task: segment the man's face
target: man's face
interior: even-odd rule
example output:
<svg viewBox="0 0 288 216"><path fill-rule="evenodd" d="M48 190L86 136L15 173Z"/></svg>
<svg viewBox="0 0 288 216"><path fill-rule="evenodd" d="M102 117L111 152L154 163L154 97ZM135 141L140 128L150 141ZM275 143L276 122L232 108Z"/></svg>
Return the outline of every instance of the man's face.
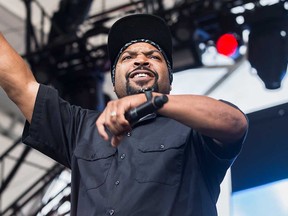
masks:
<svg viewBox="0 0 288 216"><path fill-rule="evenodd" d="M169 94L171 87L169 81L169 74L167 65L164 57L160 51L150 44L141 42L130 45L121 55L116 65L115 76L115 85L114 89L116 94L119 98L123 97L127 95L136 94L146 89L152 89L153 91L158 92L165 94Z"/></svg>

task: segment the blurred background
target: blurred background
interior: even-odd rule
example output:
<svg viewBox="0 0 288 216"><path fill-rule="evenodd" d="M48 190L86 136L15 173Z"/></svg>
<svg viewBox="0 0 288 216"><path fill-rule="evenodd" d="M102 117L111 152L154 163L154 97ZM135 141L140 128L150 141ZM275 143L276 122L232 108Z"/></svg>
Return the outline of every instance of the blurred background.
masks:
<svg viewBox="0 0 288 216"><path fill-rule="evenodd" d="M108 101L115 98L109 71L110 65L106 49L107 34L112 23L123 15L134 13L149 13L158 15L165 19L171 28L174 48L174 78L172 94L196 94L207 95L214 98L227 100L235 104L247 114L250 122L250 130L242 152L230 170L228 187L229 201L226 212L218 215L245 216L288 215L288 117L288 81L286 76L288 57L288 0L282 0L138 0L105 0L49 0L0 0L0 31L31 67L36 78L39 82L56 87L61 96L72 104L101 111ZM38 152L29 148L21 143L21 135L25 121L18 109L7 97L0 88L0 215L69 215L70 203L70 171Z"/></svg>

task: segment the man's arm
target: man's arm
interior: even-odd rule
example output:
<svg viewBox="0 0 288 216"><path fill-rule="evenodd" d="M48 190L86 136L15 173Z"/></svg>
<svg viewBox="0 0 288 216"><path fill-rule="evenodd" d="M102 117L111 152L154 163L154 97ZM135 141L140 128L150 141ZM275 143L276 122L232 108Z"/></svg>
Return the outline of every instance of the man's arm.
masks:
<svg viewBox="0 0 288 216"><path fill-rule="evenodd" d="M162 108L158 110L158 113L176 120L190 127L204 135L210 137L215 140L218 145L222 147L232 147L231 144L240 140L246 132L248 125L247 120L243 113L237 109L223 102L205 96L193 95L168 95L169 100ZM125 112L147 101L143 93L136 95L128 96L118 100L110 101L103 112L98 119L96 123L99 132L105 140L109 139L105 129L106 128L110 131L113 136L111 141L114 146L118 145L121 140L123 133L131 129L129 123L124 116ZM117 114L111 116L112 111ZM154 97L159 93L153 93Z"/></svg>
<svg viewBox="0 0 288 216"><path fill-rule="evenodd" d="M36 81L29 67L22 58L8 43L0 32L0 85L4 90L8 96L19 108L27 120L31 122L36 96L38 91L39 85Z"/></svg>
<svg viewBox="0 0 288 216"><path fill-rule="evenodd" d="M227 144L228 145L236 142L240 140L246 132L248 125L247 120L245 116L241 111L234 107L225 103L206 96L194 95L169 95L169 102L165 104L163 108L159 110L160 114L170 117L190 127L204 135L213 138L218 144L223 146Z"/></svg>

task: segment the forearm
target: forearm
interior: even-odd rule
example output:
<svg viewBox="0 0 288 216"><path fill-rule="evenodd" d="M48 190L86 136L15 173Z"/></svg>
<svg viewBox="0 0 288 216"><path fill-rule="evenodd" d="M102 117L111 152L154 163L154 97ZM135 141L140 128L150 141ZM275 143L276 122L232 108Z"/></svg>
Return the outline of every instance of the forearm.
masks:
<svg viewBox="0 0 288 216"><path fill-rule="evenodd" d="M10 99L17 105L29 122L31 119L35 101L39 85L36 81L29 67L26 63L22 58L8 43L0 33L0 85L4 90Z"/></svg>
<svg viewBox="0 0 288 216"><path fill-rule="evenodd" d="M244 115L237 109L227 104L222 102L205 96L191 95L169 95L169 102L165 104L163 108L159 110L160 114L170 117L192 128L201 133L218 141L223 144L228 143L232 143L238 140L243 136L246 131L247 127L247 121Z"/></svg>

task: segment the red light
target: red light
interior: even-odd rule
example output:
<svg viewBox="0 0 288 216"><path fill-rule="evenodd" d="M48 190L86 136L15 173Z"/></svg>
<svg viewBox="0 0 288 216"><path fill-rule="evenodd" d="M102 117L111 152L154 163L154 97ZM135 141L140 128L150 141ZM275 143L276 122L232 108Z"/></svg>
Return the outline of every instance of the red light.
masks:
<svg viewBox="0 0 288 216"><path fill-rule="evenodd" d="M217 40L216 45L216 46L218 53L225 55L225 56L229 56L233 55L236 51L238 46L238 43L235 36L232 34L227 33L222 35L221 35L219 39Z"/></svg>

